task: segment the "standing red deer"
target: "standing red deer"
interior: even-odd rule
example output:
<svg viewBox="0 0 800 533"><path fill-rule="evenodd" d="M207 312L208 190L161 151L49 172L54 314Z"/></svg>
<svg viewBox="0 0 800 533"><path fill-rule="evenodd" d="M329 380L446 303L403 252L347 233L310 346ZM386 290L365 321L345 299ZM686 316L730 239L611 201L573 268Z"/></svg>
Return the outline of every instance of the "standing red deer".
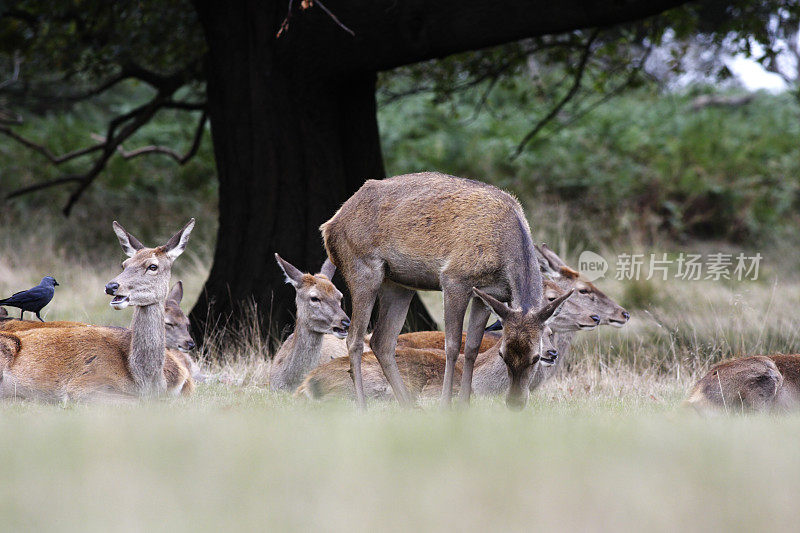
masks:
<svg viewBox="0 0 800 533"><path fill-rule="evenodd" d="M328 257L343 273L352 297L352 323L348 336L348 348L358 404L365 406L361 369L364 336L374 303L379 300L378 317L370 344L397 399L404 404L412 402L395 361L395 348L414 290L442 290L444 303L446 365L441 399L443 405L449 405L452 393L455 363L458 355L466 310L471 299L473 304L467 331L460 397L463 402L469 401L474 364L488 318L493 308L504 320L501 355L509 370L512 382L508 404L517 407L524 397L513 392L527 389L539 354L541 333L547 321L555 315L569 294L542 309L542 281L528 224L518 200L497 188L480 182L429 172L398 176L381 181L369 180L321 228Z"/></svg>

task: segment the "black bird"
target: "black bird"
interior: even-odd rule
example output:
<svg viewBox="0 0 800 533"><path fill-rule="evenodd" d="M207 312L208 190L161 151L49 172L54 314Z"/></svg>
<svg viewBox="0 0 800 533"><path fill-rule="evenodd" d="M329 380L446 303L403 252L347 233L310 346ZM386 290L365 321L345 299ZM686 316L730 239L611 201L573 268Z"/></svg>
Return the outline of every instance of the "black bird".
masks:
<svg viewBox="0 0 800 533"><path fill-rule="evenodd" d="M46 276L41 280L40 284L28 290L15 293L10 297L0 301L0 305L4 305L21 309L20 319L22 319L25 311L34 312L39 320L44 322L39 313L52 299L55 291L54 287L59 285L55 279L50 276Z"/></svg>

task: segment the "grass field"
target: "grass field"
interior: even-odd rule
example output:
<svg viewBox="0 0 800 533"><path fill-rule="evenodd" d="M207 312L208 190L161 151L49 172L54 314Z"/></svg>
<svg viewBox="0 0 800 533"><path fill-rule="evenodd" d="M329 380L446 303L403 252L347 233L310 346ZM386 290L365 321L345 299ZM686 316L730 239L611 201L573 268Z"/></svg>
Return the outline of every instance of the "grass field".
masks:
<svg viewBox="0 0 800 533"><path fill-rule="evenodd" d="M790 530L796 527L795 503L800 486L800 456L795 451L800 432L800 417L734 417L704 420L673 408L682 391L673 385L670 396L657 403L631 394L547 398L540 395L526 412L510 413L501 402L482 400L466 412L408 411L381 405L362 415L347 404L299 405L252 387L241 389L203 385L191 400L130 407L7 405L0 420L0 453L4 459L0 509L5 530L173 531L178 530L308 530L345 531L406 530L754 530Z"/></svg>

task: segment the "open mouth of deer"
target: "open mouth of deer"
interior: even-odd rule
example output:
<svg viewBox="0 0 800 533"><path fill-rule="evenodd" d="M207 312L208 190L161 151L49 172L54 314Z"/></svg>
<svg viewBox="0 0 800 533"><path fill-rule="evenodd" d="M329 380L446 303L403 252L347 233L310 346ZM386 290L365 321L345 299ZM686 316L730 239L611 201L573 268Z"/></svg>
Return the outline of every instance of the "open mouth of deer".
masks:
<svg viewBox="0 0 800 533"><path fill-rule="evenodd" d="M129 296L115 295L113 299L110 301L110 305L118 310L123 309L129 305Z"/></svg>
<svg viewBox="0 0 800 533"><path fill-rule="evenodd" d="M546 367L548 366L552 366L556 363L557 357L557 356L542 355L539 359L539 364Z"/></svg>
<svg viewBox="0 0 800 533"><path fill-rule="evenodd" d="M333 335L340 339L343 339L347 337L347 329L342 328L338 327L333 327L332 330Z"/></svg>

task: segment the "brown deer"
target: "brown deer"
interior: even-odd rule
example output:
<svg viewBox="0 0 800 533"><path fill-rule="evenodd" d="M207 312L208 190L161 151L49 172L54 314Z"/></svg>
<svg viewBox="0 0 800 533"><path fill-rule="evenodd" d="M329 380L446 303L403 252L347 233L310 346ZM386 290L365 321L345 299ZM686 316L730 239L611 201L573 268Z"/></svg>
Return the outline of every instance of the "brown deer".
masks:
<svg viewBox="0 0 800 533"><path fill-rule="evenodd" d="M308 372L323 362L330 360L332 353L331 347L325 347L326 340L331 334L339 339L345 339L351 321L341 307L342 293L331 283L336 267L327 259L317 275L305 274L275 253L278 264L285 274L286 281L296 289L296 321L294 331L283 343L274 357L270 370L270 389L277 391L293 391L301 383ZM334 355L342 354L334 348Z"/></svg>
<svg viewBox="0 0 800 533"><path fill-rule="evenodd" d="M463 402L469 401L474 364L491 308L496 307L512 322L503 331L502 354L514 380L512 395L523 377L531 377L544 321L554 314L555 307L546 306L541 310L542 284L529 227L519 202L510 195L488 184L436 173L419 173L399 176L380 181L368 180L321 229L328 256L342 272L351 294L354 318L348 337L348 347L358 405L365 406L361 365L363 339L374 303L378 299L378 317L371 340L371 346L399 402L409 404L411 399L400 375L394 355L396 343L415 289L443 291L446 344L446 362L441 402L449 406L466 309L471 299L473 304L467 331L460 397Z"/></svg>
<svg viewBox="0 0 800 533"><path fill-rule="evenodd" d="M592 284L580 278L579 274L568 266L550 250L543 246L549 257L550 263L543 259L542 273L555 279L543 279L545 301L551 302L571 290L576 292L567 301L551 327L560 331L553 334L551 340L559 356L553 365L539 365L530 386L532 391L555 374L569 352L572 338L577 331L590 330L600 324L609 324L619 320L627 320L627 312ZM443 357L444 333L439 331L424 331L403 334L398 337L396 355L400 371L412 392L438 390L428 384L437 370L444 367L444 361L436 359ZM496 331L486 331L476 360L473 381L473 390L479 394L499 394L508 391L509 381L505 365L500 357L485 353L502 338ZM330 395L344 397L353 397L354 390L348 376L344 375L349 363L344 359L322 365L312 372L297 392L300 397L321 398ZM371 398L383 398L389 389L388 383L382 374L374 355L367 353L364 360L364 372L365 394ZM461 349L463 353L466 334L463 334ZM457 365L457 374L461 373L461 367Z"/></svg>
<svg viewBox="0 0 800 533"><path fill-rule="evenodd" d="M399 370L413 397L433 397L441 394L446 363L445 350L433 348L416 348L397 345L396 358ZM349 357L339 357L312 370L297 390L294 396L312 399L322 399L330 396L355 399L355 388L349 372L350 366ZM508 392L510 387L508 368L500 354L500 342L493 342L489 349L480 353L476 359L472 385L474 393L481 395L495 395ZM392 397L391 389L374 354L365 350L362 361L365 395L371 399L387 400ZM553 331L546 327L541 338L540 359L535 367L545 367L553 364L558 358ZM512 407L521 407L525 402L519 396L509 402ZM462 363L458 361L455 367L455 375L458 379L462 373ZM457 379L454 388L458 391L459 384Z"/></svg>
<svg viewBox="0 0 800 533"><path fill-rule="evenodd" d="M114 230L129 259L124 262L122 273L106 285L106 292L112 295L111 305L117 310L132 305L135 309L130 330L105 327L76 327L32 329L15 333L0 333L0 364L4 373L0 389L4 397L31 397L53 400L127 399L168 393L190 393L194 387L192 378L178 352L166 350L165 309L172 263L184 250L195 221L193 219L164 245L156 248L147 248L114 221Z"/></svg>
<svg viewBox="0 0 800 533"><path fill-rule="evenodd" d="M574 289L578 293L575 298L588 310L593 311L595 316L601 318L596 325L610 325L616 327L621 327L627 323L630 318L630 314L605 294L592 283L582 277L578 271L570 267L544 243L536 247L540 260L540 269L543 275L552 279L564 290ZM579 329L593 329L590 327L582 327Z"/></svg>
<svg viewBox="0 0 800 533"><path fill-rule="evenodd" d="M188 317L179 306L183 296L183 289L182 282L178 281L170 292L165 303L165 342L167 350L174 350L181 353L173 355L182 362L190 372L195 380L203 380L205 377L200 366L189 353L195 346L190 331L191 324ZM96 326L86 323L70 321L60 321L42 322L29 320L12 319L8 320L0 320L0 332L15 333L32 329L78 327L105 327L115 329L126 329L112 326Z"/></svg>
<svg viewBox="0 0 800 533"><path fill-rule="evenodd" d="M784 355L753 356L721 362L713 366L693 387L686 404L694 408L701 414L708 414L714 411L739 412L781 411L800 407L800 355Z"/></svg>

